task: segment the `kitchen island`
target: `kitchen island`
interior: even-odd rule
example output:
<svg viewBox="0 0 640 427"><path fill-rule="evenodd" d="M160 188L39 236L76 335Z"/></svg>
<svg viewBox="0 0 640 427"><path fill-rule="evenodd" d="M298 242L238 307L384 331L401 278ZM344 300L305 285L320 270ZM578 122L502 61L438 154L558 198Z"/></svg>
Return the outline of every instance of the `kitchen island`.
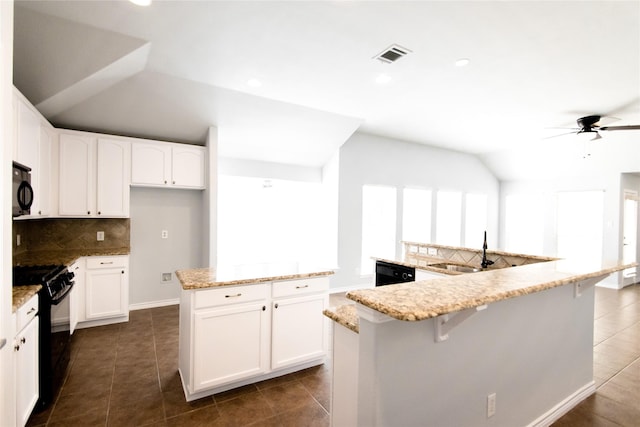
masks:
<svg viewBox="0 0 640 427"><path fill-rule="evenodd" d="M515 267L490 269L485 271L348 292L347 297L355 302L355 306L324 311L335 323L333 353L332 426L479 426L548 425L595 391L593 368L594 285L612 273L630 267L616 262L599 266L586 266L562 260L541 260Z"/></svg>
<svg viewBox="0 0 640 427"><path fill-rule="evenodd" d="M268 265L255 265L179 270L176 274L181 283L179 340L179 370L186 398L189 401L248 384L279 376L324 363L328 346L328 321L322 314L328 303L329 277L334 271L323 268L301 268L294 264Z"/></svg>

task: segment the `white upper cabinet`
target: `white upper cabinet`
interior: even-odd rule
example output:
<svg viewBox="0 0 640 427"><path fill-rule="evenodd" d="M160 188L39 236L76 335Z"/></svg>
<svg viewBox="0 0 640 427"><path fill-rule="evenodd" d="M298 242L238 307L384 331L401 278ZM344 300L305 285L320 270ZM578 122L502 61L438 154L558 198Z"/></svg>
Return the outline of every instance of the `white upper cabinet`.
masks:
<svg viewBox="0 0 640 427"><path fill-rule="evenodd" d="M16 92L14 97L15 125L14 156L15 161L31 168L31 184L34 190L34 199L31 208L30 216L45 216L49 214L49 206L51 171L51 147L53 135L53 130L23 98Z"/></svg>
<svg viewBox="0 0 640 427"><path fill-rule="evenodd" d="M126 142L116 140L99 138L97 145L97 186L96 203L97 213L99 216L114 217L128 217L130 204L129 202L130 192L130 160L131 156L130 152L131 144Z"/></svg>
<svg viewBox="0 0 640 427"><path fill-rule="evenodd" d="M59 141L59 215L64 216L94 216L96 211L95 188L95 174L96 142L95 138L72 134L61 134Z"/></svg>
<svg viewBox="0 0 640 427"><path fill-rule="evenodd" d="M129 217L130 144L125 141L106 139L76 134L61 133L59 143L59 215L77 217Z"/></svg>
<svg viewBox="0 0 640 427"><path fill-rule="evenodd" d="M205 188L205 150L203 147L189 146L179 144L172 146L172 185L177 187L194 188Z"/></svg>
<svg viewBox="0 0 640 427"><path fill-rule="evenodd" d="M132 159L131 184L135 186L150 186L180 188L205 189L205 155L206 149L202 147L179 144L156 142L152 143L133 142L132 147Z"/></svg>

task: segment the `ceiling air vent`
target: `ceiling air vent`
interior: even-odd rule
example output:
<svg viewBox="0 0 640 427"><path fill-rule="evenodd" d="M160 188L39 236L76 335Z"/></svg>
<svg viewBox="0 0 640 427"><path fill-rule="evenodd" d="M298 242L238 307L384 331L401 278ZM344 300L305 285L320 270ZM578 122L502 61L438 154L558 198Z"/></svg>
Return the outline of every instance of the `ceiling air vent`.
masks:
<svg viewBox="0 0 640 427"><path fill-rule="evenodd" d="M374 57L374 58L386 63L392 63L396 61L400 58L411 52L410 50L401 46L397 45L392 45Z"/></svg>

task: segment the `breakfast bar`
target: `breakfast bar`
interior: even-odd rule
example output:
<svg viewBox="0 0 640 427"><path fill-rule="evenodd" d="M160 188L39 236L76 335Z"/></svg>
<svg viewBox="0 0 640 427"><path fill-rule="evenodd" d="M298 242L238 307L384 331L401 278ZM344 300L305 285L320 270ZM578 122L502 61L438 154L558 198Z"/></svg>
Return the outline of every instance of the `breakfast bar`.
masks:
<svg viewBox="0 0 640 427"><path fill-rule="evenodd" d="M346 294L356 304L325 310L325 315L334 321L332 405L332 426L475 426L548 425L595 391L593 372L594 285L609 275L630 266L615 262L598 266L585 265L567 260L541 260L537 262L514 267L489 269L478 272L353 291Z"/></svg>

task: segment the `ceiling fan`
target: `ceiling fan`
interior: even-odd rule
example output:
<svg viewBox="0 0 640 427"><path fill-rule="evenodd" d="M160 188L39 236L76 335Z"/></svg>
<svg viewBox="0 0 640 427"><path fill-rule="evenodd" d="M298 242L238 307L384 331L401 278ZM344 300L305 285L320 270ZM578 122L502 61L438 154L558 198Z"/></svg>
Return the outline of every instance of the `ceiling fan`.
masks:
<svg viewBox="0 0 640 427"><path fill-rule="evenodd" d="M578 118L576 122L578 126L577 128L563 128L572 130L569 132L552 136L544 139L553 138L570 134L575 134L580 136L586 140L596 140L602 138L599 133L601 131L633 130L640 130L640 125L607 126L601 126L600 121L606 118L614 121L619 119L617 119L605 116L595 115L590 115Z"/></svg>

